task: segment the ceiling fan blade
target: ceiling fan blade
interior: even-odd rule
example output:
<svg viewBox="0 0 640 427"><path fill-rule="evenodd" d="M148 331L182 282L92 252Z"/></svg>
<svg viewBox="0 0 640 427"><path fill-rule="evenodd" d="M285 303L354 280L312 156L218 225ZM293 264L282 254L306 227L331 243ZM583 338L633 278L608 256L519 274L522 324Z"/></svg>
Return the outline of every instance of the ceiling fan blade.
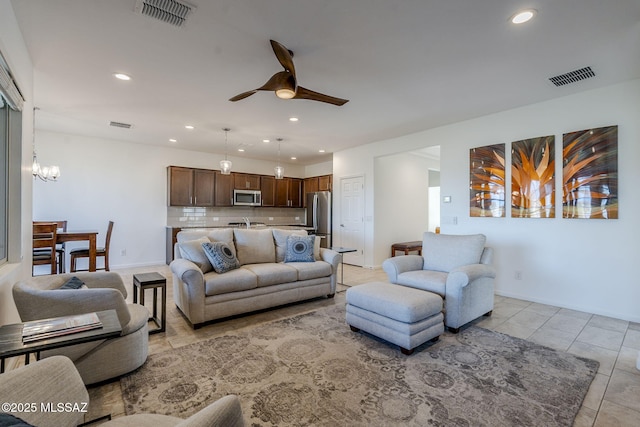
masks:
<svg viewBox="0 0 640 427"><path fill-rule="evenodd" d="M256 93L258 91L256 90L252 90L250 91L244 92L233 97L228 100L234 102L235 102L246 98Z"/></svg>
<svg viewBox="0 0 640 427"><path fill-rule="evenodd" d="M256 90L274 91L283 87L284 86L289 86L292 84L288 80L292 77L295 84L295 79L290 72L286 71L282 71L275 74L262 86Z"/></svg>
<svg viewBox="0 0 640 427"><path fill-rule="evenodd" d="M318 101L332 104L334 105L341 106L348 102L349 100L334 97L323 94L298 86L296 94L293 99L304 99Z"/></svg>
<svg viewBox="0 0 640 427"><path fill-rule="evenodd" d="M295 68L293 62L292 55L288 49L277 41L270 40L271 45L274 52L278 60L285 70L291 73L295 78Z"/></svg>

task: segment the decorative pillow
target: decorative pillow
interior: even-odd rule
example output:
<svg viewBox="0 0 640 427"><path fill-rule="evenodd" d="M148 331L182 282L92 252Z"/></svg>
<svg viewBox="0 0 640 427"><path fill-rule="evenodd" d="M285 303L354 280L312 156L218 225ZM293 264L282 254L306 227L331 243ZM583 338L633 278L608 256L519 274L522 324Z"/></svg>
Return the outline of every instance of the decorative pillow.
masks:
<svg viewBox="0 0 640 427"><path fill-rule="evenodd" d="M0 427L33 427L32 425L19 418L7 413L0 413Z"/></svg>
<svg viewBox="0 0 640 427"><path fill-rule="evenodd" d="M291 235L287 237L287 250L286 250L284 262L315 262L314 251L315 236L305 236Z"/></svg>
<svg viewBox="0 0 640 427"><path fill-rule="evenodd" d="M87 289L87 287L84 282L75 276L73 276L68 280L59 288L57 289Z"/></svg>
<svg viewBox="0 0 640 427"><path fill-rule="evenodd" d="M240 267L240 263L234 254L229 245L223 242L215 242L211 243L203 243L202 246L205 254L212 266L215 272L221 274Z"/></svg>
<svg viewBox="0 0 640 427"><path fill-rule="evenodd" d="M211 242L207 237L202 237L198 239L186 241L178 244L181 256L183 258L191 261L199 267L202 273L206 273L214 269L205 254L202 244Z"/></svg>
<svg viewBox="0 0 640 427"><path fill-rule="evenodd" d="M287 247L287 238L291 235L307 236L307 232L304 230L280 229L272 229L272 231L275 243L276 255L276 262L283 262L284 260Z"/></svg>

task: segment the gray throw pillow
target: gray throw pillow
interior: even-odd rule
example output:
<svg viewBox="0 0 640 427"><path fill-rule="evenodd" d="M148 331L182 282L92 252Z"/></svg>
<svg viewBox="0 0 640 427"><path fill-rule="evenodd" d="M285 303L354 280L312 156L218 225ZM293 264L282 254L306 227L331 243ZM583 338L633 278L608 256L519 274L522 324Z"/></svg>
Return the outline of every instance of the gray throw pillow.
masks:
<svg viewBox="0 0 640 427"><path fill-rule="evenodd" d="M229 245L223 242L214 242L212 243L203 243L202 245L204 252L212 266L215 272L220 274L239 268L240 264Z"/></svg>
<svg viewBox="0 0 640 427"><path fill-rule="evenodd" d="M284 261L285 263L292 262L315 262L314 253L315 235L307 236L291 235L287 237L287 247Z"/></svg>
<svg viewBox="0 0 640 427"><path fill-rule="evenodd" d="M208 272L213 269L211 264L204 252L202 245L205 243L209 243L211 241L206 237L201 237L201 238L178 243L181 257L190 261L191 261L199 267L203 274Z"/></svg>

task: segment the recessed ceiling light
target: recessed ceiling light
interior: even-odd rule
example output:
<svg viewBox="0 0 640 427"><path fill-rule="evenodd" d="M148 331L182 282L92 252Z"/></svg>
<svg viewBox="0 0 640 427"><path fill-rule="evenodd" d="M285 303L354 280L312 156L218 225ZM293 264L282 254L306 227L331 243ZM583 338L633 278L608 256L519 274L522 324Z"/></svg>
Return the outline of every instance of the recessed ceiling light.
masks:
<svg viewBox="0 0 640 427"><path fill-rule="evenodd" d="M237 152L238 151L239 152L243 152L246 150L243 148L238 148Z"/></svg>
<svg viewBox="0 0 640 427"><path fill-rule="evenodd" d="M291 117L290 116L289 121L293 122L297 122L299 119L296 117Z"/></svg>
<svg viewBox="0 0 640 427"><path fill-rule="evenodd" d="M122 73L114 73L114 77L120 80L127 81L131 80L131 78L129 75Z"/></svg>
<svg viewBox="0 0 640 427"><path fill-rule="evenodd" d="M189 130L192 130L196 128L192 125L185 125L185 128Z"/></svg>
<svg viewBox="0 0 640 427"><path fill-rule="evenodd" d="M514 15L510 18L510 21L515 24L521 24L527 22L533 18L536 14L538 12L534 9L528 9L519 12Z"/></svg>
<svg viewBox="0 0 640 427"><path fill-rule="evenodd" d="M319 149L319 151L317 152L321 153L325 153L325 150L323 149Z"/></svg>
<svg viewBox="0 0 640 427"><path fill-rule="evenodd" d="M271 141L268 139L263 139L264 144L265 143L269 143Z"/></svg>
<svg viewBox="0 0 640 427"><path fill-rule="evenodd" d="M173 138L170 138L169 141L170 142L174 143L178 141L177 140Z"/></svg>
<svg viewBox="0 0 640 427"><path fill-rule="evenodd" d="M293 156L289 159L294 160L298 159L294 156Z"/></svg>

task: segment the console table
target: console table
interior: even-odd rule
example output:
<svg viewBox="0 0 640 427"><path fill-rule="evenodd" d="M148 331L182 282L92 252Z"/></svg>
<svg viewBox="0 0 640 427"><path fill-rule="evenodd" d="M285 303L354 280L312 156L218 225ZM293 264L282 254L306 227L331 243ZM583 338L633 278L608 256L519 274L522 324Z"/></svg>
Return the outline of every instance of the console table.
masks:
<svg viewBox="0 0 640 427"><path fill-rule="evenodd" d="M405 255L408 255L410 251L417 251L420 256L422 253L422 241L409 241L411 242L406 242L394 243L391 247L391 257L395 256L396 251L403 251Z"/></svg>

